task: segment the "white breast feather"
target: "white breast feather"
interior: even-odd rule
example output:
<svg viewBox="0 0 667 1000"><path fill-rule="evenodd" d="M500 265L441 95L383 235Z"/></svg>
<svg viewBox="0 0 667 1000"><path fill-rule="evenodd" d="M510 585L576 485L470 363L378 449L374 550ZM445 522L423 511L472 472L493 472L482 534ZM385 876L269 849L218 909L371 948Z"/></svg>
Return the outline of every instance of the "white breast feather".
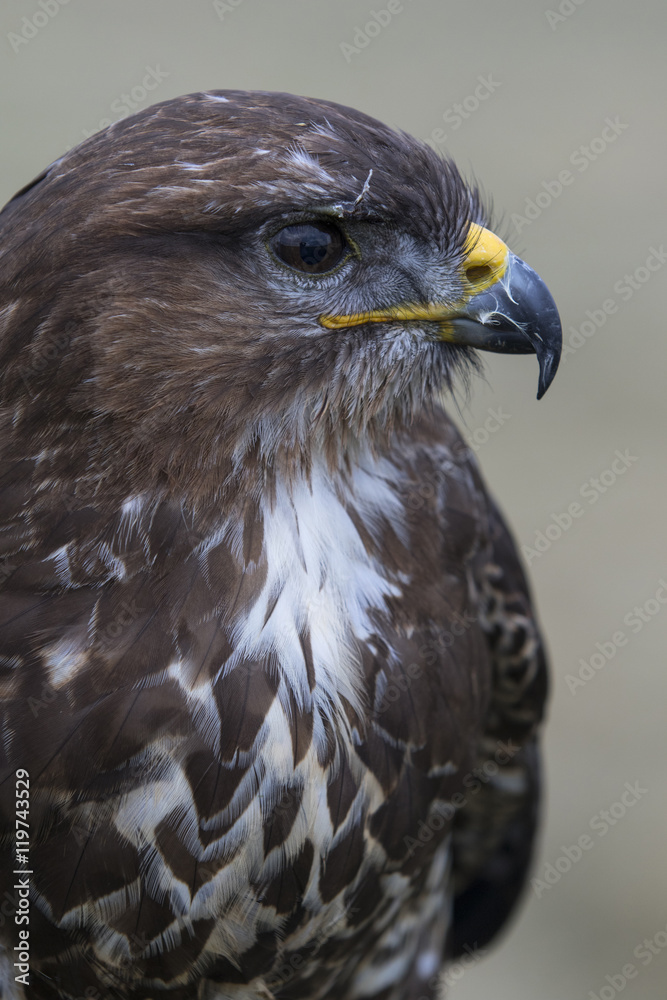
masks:
<svg viewBox="0 0 667 1000"><path fill-rule="evenodd" d="M279 482L273 504L263 502L264 534L263 555L267 568L266 582L253 608L236 623L233 639L234 651L227 667L231 668L242 659L275 655L299 704L309 704L310 697L305 660L298 634L307 632L310 636L316 682L314 701L327 716L343 696L361 712L361 677L352 639L367 640L374 630L369 612L373 609L384 610L386 597L401 595L396 581L390 580L380 564L366 552L362 539L323 463L314 467L310 481L304 480L291 488ZM403 533L400 502L390 483L396 473L389 461L370 463L358 466L352 478L350 501L371 534L375 534L381 514L390 521L399 538ZM266 621L270 603L279 591L277 604Z"/></svg>

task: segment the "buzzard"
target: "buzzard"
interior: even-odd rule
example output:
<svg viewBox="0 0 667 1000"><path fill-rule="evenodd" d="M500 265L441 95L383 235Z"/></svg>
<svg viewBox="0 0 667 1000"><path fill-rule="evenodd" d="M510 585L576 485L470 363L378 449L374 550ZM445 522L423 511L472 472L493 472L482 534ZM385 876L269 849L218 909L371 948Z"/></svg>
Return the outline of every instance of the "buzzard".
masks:
<svg viewBox="0 0 667 1000"><path fill-rule="evenodd" d="M414 1000L436 996L441 963L488 943L514 907L529 861L538 801L537 733L546 697L545 662L531 601L513 541L440 399L477 365L475 349L538 354L541 396L556 373L561 333L556 307L543 282L490 231L482 199L450 162L419 141L336 103L281 94L226 91L190 95L152 107L84 141L16 195L0 215L0 496L2 884L0 974L3 1000L250 1000L264 998Z"/></svg>

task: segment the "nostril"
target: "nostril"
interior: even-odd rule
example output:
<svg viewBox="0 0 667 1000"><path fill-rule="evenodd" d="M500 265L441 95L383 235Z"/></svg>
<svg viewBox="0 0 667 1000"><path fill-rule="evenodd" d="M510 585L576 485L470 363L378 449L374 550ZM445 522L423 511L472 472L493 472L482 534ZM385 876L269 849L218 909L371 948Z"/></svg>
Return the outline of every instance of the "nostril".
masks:
<svg viewBox="0 0 667 1000"><path fill-rule="evenodd" d="M487 265L475 265L466 268L465 272L467 280L472 284L476 284L490 280L492 273L492 269Z"/></svg>

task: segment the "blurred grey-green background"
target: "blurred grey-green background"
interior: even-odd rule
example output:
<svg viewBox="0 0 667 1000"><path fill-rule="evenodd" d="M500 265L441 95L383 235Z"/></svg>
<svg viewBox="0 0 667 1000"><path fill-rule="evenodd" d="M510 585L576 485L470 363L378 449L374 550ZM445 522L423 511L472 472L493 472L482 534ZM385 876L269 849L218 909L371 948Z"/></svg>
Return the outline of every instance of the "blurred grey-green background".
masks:
<svg viewBox="0 0 667 1000"><path fill-rule="evenodd" d="M450 970L454 1000L560 1000L564 998L650 1000L664 997L667 979L666 798L665 748L667 593L666 491L665 445L667 353L664 316L667 230L665 119L667 11L662 0L479 0L181 0L1 0L2 202L66 149L123 114L189 91L226 88L282 90L328 98L360 109L435 144L492 193L503 237L546 279L561 309L568 353L546 399L536 403L537 366L534 358L491 358L462 416L482 466L524 547L552 653L553 689L546 740L547 808L532 889L504 942L480 961Z"/></svg>

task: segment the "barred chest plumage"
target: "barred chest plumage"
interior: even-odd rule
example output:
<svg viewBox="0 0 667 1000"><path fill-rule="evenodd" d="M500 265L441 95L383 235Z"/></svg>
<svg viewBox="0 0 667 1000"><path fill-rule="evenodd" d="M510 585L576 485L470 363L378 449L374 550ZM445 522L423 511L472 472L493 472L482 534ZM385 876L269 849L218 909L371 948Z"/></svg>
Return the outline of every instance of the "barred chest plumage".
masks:
<svg viewBox="0 0 667 1000"><path fill-rule="evenodd" d="M374 995L386 975L386 947L406 972L420 953L441 954L447 923L447 823L432 813L458 789L476 751L476 736L486 699L485 652L461 555L479 543L472 528L477 493L468 470L441 447L430 455L417 444L408 461L366 457L338 478L315 462L307 479L281 482L258 504L248 503L243 520L230 518L204 534L133 497L125 504L113 530L94 546L108 599L91 592L64 641L43 644L41 667L63 713L43 712L60 752L49 761L31 761L43 770L35 801L57 800L58 830L32 852L41 911L60 928L64 947L75 924L88 928L102 979L110 986L127 980L183 987L196 972L215 983L260 982L323 997L352 968L351 949L359 955L352 995ZM48 555L75 597L78 565L91 562L91 545L73 542ZM461 514L452 536L441 529L445 461L448 503ZM76 728L88 754L70 757L67 737ZM477 664L477 673L457 668L460 661Z"/></svg>

